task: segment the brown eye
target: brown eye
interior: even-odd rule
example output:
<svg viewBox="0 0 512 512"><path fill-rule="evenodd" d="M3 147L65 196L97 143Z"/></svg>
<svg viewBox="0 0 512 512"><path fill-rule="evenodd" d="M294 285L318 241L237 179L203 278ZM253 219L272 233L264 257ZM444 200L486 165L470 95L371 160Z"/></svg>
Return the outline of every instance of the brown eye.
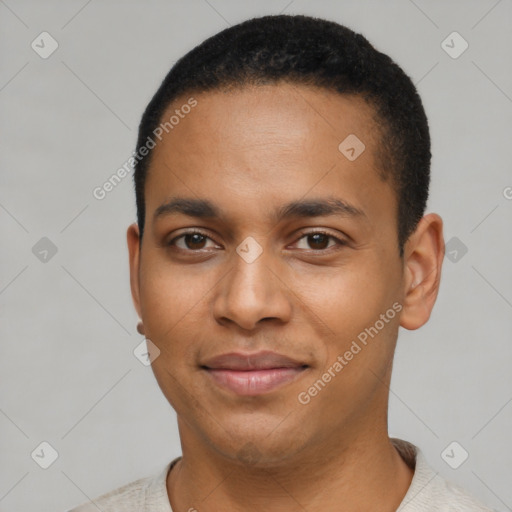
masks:
<svg viewBox="0 0 512 512"><path fill-rule="evenodd" d="M171 240L168 244L170 246L174 246L179 249L183 251L187 251L192 252L210 248L211 246L207 246L208 242L214 243L212 239L203 233L194 231L194 232L185 233Z"/></svg>
<svg viewBox="0 0 512 512"><path fill-rule="evenodd" d="M200 249L204 248L205 240L206 242L206 237L198 233L194 233L192 234L188 234L184 236L185 245L190 249L194 250L195 249Z"/></svg>
<svg viewBox="0 0 512 512"><path fill-rule="evenodd" d="M307 235L308 243L311 248L315 250L319 250L326 249L328 246L329 240L331 237L325 234L321 233L316 233Z"/></svg>
<svg viewBox="0 0 512 512"><path fill-rule="evenodd" d="M337 237L326 232L303 232L301 236L296 243L299 249L324 252L327 253L329 249L334 248L340 249L341 247L347 245L347 242Z"/></svg>

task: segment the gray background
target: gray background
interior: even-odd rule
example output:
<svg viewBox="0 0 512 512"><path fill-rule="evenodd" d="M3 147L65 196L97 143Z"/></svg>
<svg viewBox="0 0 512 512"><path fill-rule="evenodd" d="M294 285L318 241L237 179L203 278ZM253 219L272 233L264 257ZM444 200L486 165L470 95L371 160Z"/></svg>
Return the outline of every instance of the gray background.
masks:
<svg viewBox="0 0 512 512"><path fill-rule="evenodd" d="M136 215L130 175L100 202L91 194L125 162L135 148L136 132L142 111L173 62L207 36L249 17L280 12L309 14L335 20L363 33L381 50L391 55L417 83L430 121L433 144L433 179L429 211L439 212L445 220L445 237L457 254L456 262L446 258L440 295L429 324L416 332L401 330L390 396L390 434L416 442L437 472L461 484L497 510L512 510L511 466L512 382L512 290L511 247L512 187L511 161L512 75L510 65L512 6L510 0L450 1L259 1L212 0L164 1L56 1L0 0L1 44L0 104L2 111L0 225L2 236L0 283L1 358L0 427L0 511L39 512L63 510L134 479L160 471L168 461L181 453L174 412L163 397L150 370L135 358L132 351L143 339L135 330L137 318L131 302L125 231ZM56 449L60 457L46 470L39 467L30 454L45 440ZM51 56L43 60L30 45L45 30L60 44ZM452 469L440 455L455 440L470 454L458 469ZM456 60L449 56L440 44L455 30L470 44ZM43 246L35 245L45 236L58 248L41 262Z"/></svg>

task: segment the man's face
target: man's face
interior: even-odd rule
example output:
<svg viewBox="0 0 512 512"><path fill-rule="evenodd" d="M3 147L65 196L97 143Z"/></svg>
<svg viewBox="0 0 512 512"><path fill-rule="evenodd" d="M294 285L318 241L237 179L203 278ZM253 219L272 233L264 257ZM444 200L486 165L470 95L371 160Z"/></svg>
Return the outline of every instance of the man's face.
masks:
<svg viewBox="0 0 512 512"><path fill-rule="evenodd" d="M242 459L249 443L256 445L260 464L275 464L327 446L337 446L375 428L385 428L387 387L398 328L400 303L403 297L403 269L397 246L397 206L390 179L381 181L375 156L380 137L370 107L360 98L302 86L283 84L246 88L229 93L216 91L194 95L197 105L155 147L145 189L146 217L142 246L132 252L135 301L148 337L162 352L152 365L159 385L178 415L180 434L232 459ZM277 385L268 374L252 388L253 377L205 368L212 358L227 353L250 353L272 351L292 359L299 367L272 374L283 381ZM159 207L179 198L209 201L220 216L189 215ZM297 207L289 215L279 216L290 203L339 201L348 207L330 214ZM366 147L360 155L351 138L342 152L337 146L353 133ZM174 102L165 119L189 97Z"/></svg>

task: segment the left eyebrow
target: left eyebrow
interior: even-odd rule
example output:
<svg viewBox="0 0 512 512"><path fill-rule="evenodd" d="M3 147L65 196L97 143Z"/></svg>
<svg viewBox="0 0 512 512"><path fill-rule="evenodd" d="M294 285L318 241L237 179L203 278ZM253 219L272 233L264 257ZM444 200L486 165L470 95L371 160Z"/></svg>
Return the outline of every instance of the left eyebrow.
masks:
<svg viewBox="0 0 512 512"><path fill-rule="evenodd" d="M328 197L328 198L293 201L276 209L271 215L271 220L276 223L289 218L303 218L340 215L344 217L361 218L366 216L364 211L338 198ZM160 217L180 213L191 217L200 218L208 218L217 219L226 217L220 208L208 200L191 198L175 197L160 205L155 211L153 217L153 223Z"/></svg>
<svg viewBox="0 0 512 512"><path fill-rule="evenodd" d="M301 218L340 215L346 217L367 217L364 211L338 198L327 198L325 199L317 199L293 201L277 209L273 216L274 220L277 221L293 217L299 217Z"/></svg>

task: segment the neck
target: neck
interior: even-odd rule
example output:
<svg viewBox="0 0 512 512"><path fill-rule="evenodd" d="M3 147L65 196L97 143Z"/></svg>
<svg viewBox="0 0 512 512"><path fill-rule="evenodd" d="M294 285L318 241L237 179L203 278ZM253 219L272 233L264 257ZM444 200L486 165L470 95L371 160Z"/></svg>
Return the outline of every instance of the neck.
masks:
<svg viewBox="0 0 512 512"><path fill-rule="evenodd" d="M248 510L265 510L269 512L288 512L292 510L313 512L338 509L342 502L344 512L352 512L364 510L396 511L409 487L414 473L403 460L391 442L385 428L380 434L358 433L330 443L318 443L305 449L284 464L277 466L264 466L245 465L223 456L203 444L180 424L183 457L168 475L167 488L173 510L208 512L227 510L231 512L244 512Z"/></svg>

